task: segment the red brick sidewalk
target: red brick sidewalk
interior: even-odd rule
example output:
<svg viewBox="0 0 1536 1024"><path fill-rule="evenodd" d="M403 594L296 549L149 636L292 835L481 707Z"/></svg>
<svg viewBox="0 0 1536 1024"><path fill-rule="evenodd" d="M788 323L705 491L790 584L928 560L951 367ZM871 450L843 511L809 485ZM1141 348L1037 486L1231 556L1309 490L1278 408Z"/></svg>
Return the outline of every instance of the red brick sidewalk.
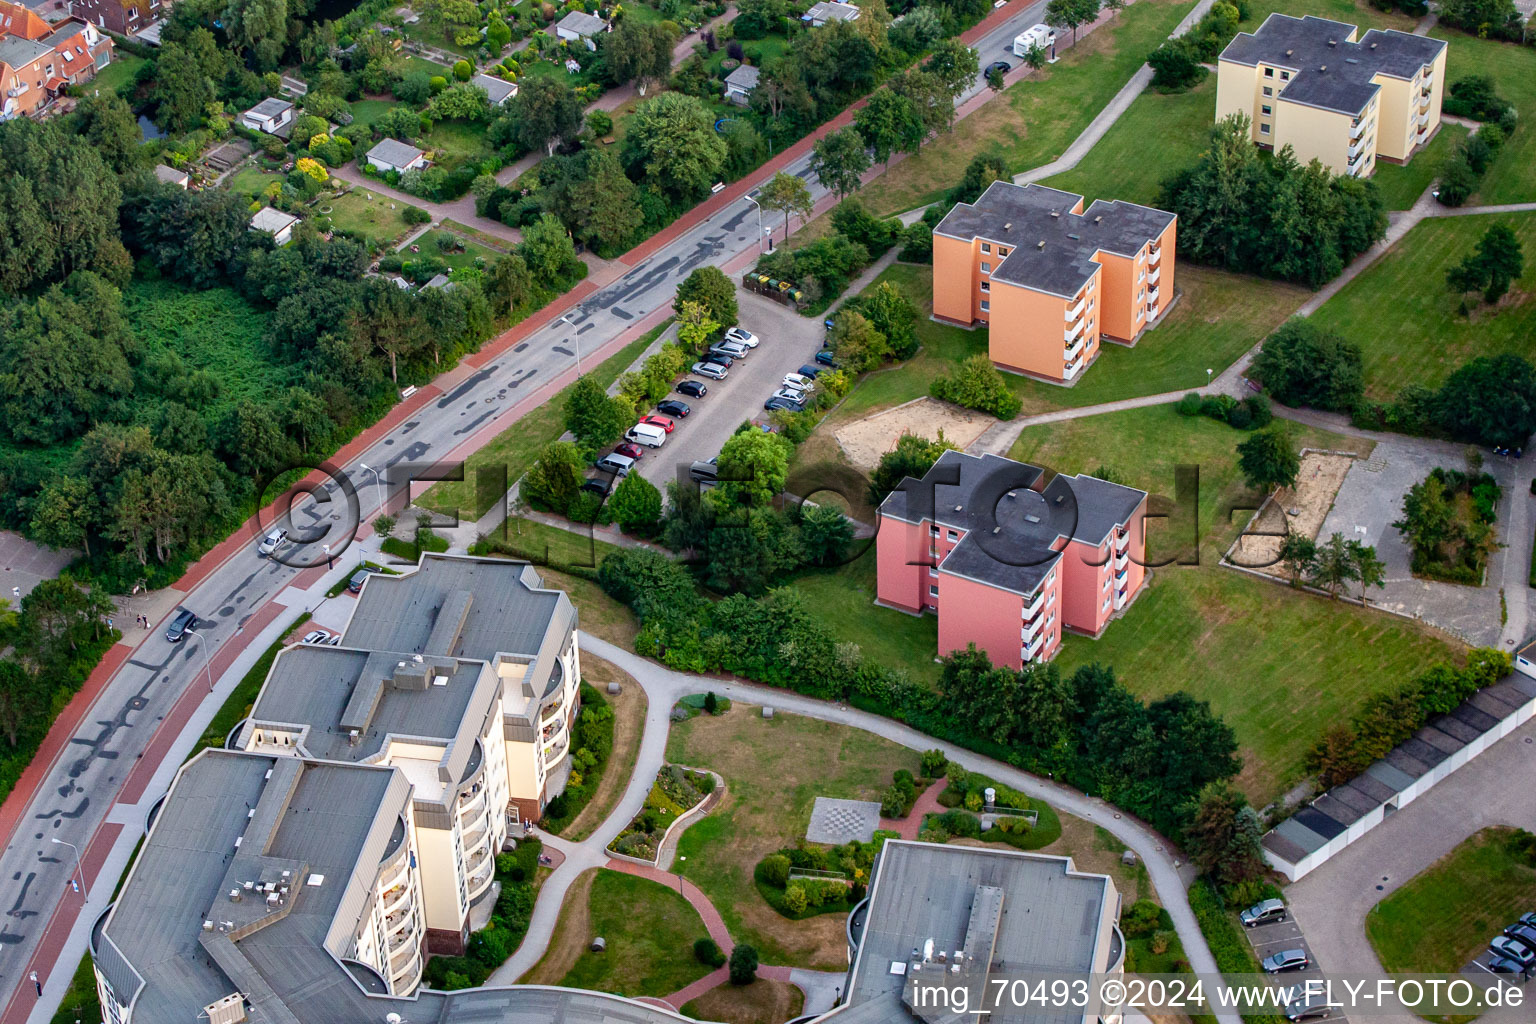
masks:
<svg viewBox="0 0 1536 1024"><path fill-rule="evenodd" d="M938 802L938 795L946 787L942 781L936 781L928 786L915 802L911 811L906 817L899 819L880 818L879 829L898 832L901 838L907 840L915 840L921 828L925 815L941 813L947 809Z"/></svg>

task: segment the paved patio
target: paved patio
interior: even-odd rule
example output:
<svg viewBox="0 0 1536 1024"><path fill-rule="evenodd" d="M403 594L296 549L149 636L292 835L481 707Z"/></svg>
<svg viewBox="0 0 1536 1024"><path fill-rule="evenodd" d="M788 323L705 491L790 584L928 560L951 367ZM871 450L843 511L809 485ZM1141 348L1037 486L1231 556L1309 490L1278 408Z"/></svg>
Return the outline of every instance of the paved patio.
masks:
<svg viewBox="0 0 1536 1024"><path fill-rule="evenodd" d="M807 841L811 842L838 845L857 839L862 842L869 842L880 822L880 803L817 797L806 834Z"/></svg>
<svg viewBox="0 0 1536 1024"><path fill-rule="evenodd" d="M12 603L14 609L20 597L24 597L42 580L55 578L79 553L72 550L53 550L33 542L12 531L0 531L0 585L4 585L0 596Z"/></svg>

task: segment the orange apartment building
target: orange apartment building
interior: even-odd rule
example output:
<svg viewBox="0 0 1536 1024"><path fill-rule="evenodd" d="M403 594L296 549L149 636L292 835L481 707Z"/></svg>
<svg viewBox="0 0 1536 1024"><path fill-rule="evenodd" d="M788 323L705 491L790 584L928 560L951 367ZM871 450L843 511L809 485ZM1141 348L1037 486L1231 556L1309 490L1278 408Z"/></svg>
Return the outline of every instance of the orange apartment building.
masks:
<svg viewBox="0 0 1536 1024"><path fill-rule="evenodd" d="M1095 637L1139 594L1145 582L1145 522L1147 492L1084 475L1046 477L1044 469L993 455L973 456L950 450L920 480L908 478L881 503L877 533L877 603L912 613L934 612L938 619L938 651L941 656L974 644L997 664L1015 668L1050 660L1059 650L1063 629Z"/></svg>
<svg viewBox="0 0 1536 1024"><path fill-rule="evenodd" d="M52 26L21 4L0 0L0 121L39 114L69 85L88 81L113 58L112 40L84 19L70 17Z"/></svg>
<svg viewBox="0 0 1536 1024"><path fill-rule="evenodd" d="M990 359L997 367L1060 384L1072 384L1098 356L1102 339L1131 344L1173 303L1177 217L1172 213L1120 201L1096 201L1084 212L1082 196L1034 184L1023 186L995 181L974 204L957 204L933 230L933 314L936 319L968 327L980 324L988 327Z"/></svg>

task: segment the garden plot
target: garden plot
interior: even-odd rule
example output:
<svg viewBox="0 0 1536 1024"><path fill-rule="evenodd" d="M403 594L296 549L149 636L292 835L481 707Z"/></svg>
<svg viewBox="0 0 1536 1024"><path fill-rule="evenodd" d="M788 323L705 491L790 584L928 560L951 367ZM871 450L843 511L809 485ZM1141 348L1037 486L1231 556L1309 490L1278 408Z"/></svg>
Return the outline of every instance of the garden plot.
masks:
<svg viewBox="0 0 1536 1024"><path fill-rule="evenodd" d="M1225 556L1229 561L1241 567L1254 569L1279 578L1289 578L1279 560L1280 545L1285 531L1316 540L1338 492L1357 457L1352 454L1335 454L1308 450L1302 456L1295 488L1281 488L1253 518Z"/></svg>
<svg viewBox="0 0 1536 1024"><path fill-rule="evenodd" d="M844 453L855 466L866 471L875 470L883 454L891 450L902 433L911 433L933 440L942 432L945 439L962 449L970 445L996 421L989 416L925 397L916 399L895 407L846 424L836 430L835 436Z"/></svg>

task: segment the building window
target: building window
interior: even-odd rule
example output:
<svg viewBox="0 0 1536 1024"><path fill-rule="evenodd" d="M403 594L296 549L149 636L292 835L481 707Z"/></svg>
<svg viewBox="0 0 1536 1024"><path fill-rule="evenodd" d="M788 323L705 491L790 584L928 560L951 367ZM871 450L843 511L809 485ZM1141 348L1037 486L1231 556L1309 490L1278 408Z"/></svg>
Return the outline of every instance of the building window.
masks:
<svg viewBox="0 0 1536 1024"><path fill-rule="evenodd" d="M1000 257L1006 257L1009 253L1009 249L1005 247L999 246L997 252Z"/></svg>
<svg viewBox="0 0 1536 1024"><path fill-rule="evenodd" d="M981 243L980 247L980 251L985 254L990 254L992 250L991 249L991 245L988 243Z"/></svg>
<svg viewBox="0 0 1536 1024"><path fill-rule="evenodd" d="M1143 268L1139 273L1138 282L1144 281L1146 277L1146 272Z"/></svg>
<svg viewBox="0 0 1536 1024"><path fill-rule="evenodd" d="M937 526L930 526L930 535L933 537L938 537L940 531Z"/></svg>
<svg viewBox="0 0 1536 1024"><path fill-rule="evenodd" d="M1272 114L1272 108L1270 104L1261 105L1261 111L1263 115L1268 116Z"/></svg>
<svg viewBox="0 0 1536 1024"><path fill-rule="evenodd" d="M958 535L956 531L952 530L947 530L947 539L950 541L954 541L958 539Z"/></svg>
<svg viewBox="0 0 1536 1024"><path fill-rule="evenodd" d="M988 281L982 281L980 284L980 290L983 292L989 292L990 288L990 285Z"/></svg>
<svg viewBox="0 0 1536 1024"><path fill-rule="evenodd" d="M980 305L980 311L987 312L990 308L990 304L988 300L981 300Z"/></svg>
<svg viewBox="0 0 1536 1024"><path fill-rule="evenodd" d="M1264 76L1270 78L1274 76L1274 68L1265 67L1264 70Z"/></svg>
<svg viewBox="0 0 1536 1024"><path fill-rule="evenodd" d="M1261 123L1260 128L1261 134L1265 135L1269 135L1271 131L1270 125L1267 123Z"/></svg>
<svg viewBox="0 0 1536 1024"><path fill-rule="evenodd" d="M980 264L980 271L985 274L989 274L991 270L991 264L987 261L982 261Z"/></svg>
<svg viewBox="0 0 1536 1024"><path fill-rule="evenodd" d="M928 575L931 577L937 577L938 573L936 567L928 567Z"/></svg>
<svg viewBox="0 0 1536 1024"><path fill-rule="evenodd" d="M938 587L935 585L930 585L929 590L929 595L934 597L938 597Z"/></svg>
<svg viewBox="0 0 1536 1024"><path fill-rule="evenodd" d="M1273 89L1267 86L1263 88L1263 96L1267 98L1273 96Z"/></svg>
<svg viewBox="0 0 1536 1024"><path fill-rule="evenodd" d="M1290 71L1282 71L1280 76L1282 81L1288 81L1290 77Z"/></svg>

